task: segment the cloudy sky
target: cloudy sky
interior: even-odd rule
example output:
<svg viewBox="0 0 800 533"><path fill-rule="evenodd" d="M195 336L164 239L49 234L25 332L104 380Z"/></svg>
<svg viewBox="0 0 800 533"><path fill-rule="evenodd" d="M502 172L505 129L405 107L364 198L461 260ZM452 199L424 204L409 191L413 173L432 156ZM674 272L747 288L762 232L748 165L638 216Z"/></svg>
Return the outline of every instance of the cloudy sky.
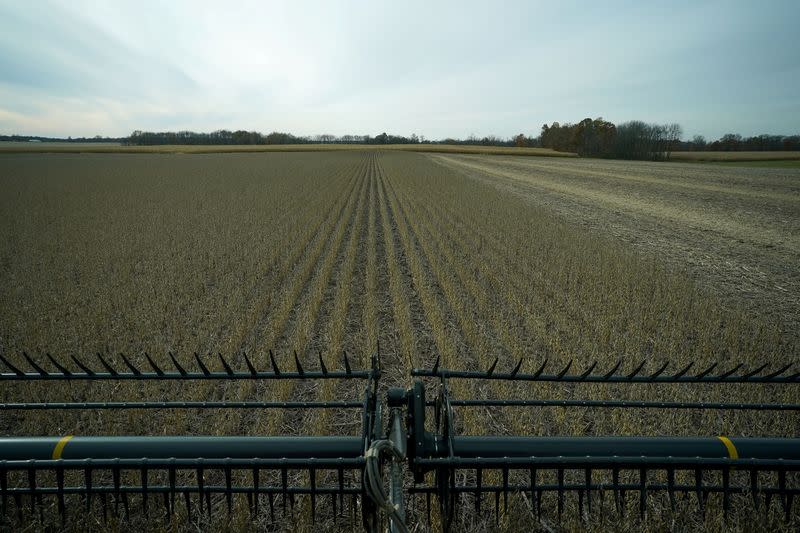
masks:
<svg viewBox="0 0 800 533"><path fill-rule="evenodd" d="M699 133L713 139L727 132L788 134L800 132L800 1L713 1L691 0L627 1L415 2L317 2L86 1L0 0L0 134L16 133L61 136L126 135L135 129L209 131L220 128L292 132L296 134L421 134L431 138L538 133L542 123L601 116L616 123L632 119L682 123L686 138Z"/></svg>

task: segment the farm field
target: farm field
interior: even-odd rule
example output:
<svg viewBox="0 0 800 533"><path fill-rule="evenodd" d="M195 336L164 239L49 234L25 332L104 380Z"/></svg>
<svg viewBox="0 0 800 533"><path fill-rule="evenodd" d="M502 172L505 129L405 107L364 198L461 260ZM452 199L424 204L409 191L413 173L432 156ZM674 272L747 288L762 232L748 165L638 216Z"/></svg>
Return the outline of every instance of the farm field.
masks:
<svg viewBox="0 0 800 533"><path fill-rule="evenodd" d="M44 362L44 354L89 356L99 351L118 363L118 353L145 364L144 352L169 367L169 351L189 367L192 354L225 354L233 366L244 367L243 351L265 366L271 348L282 366L292 366L294 349L306 365L316 369L320 351L328 367L340 367L343 349L362 367L380 343L384 387L410 385L409 370L441 360L442 366L463 369L488 368L497 356L498 368L509 369L522 357L528 371L547 358L554 367L574 360L579 367L611 368L620 357L629 371L642 359L652 371L667 361L673 370L688 364L743 362L751 368L767 361L776 365L796 361L800 339L800 172L789 169L755 169L544 158L343 150L305 153L129 154L0 154L0 353L24 367L23 349ZM562 409L459 409L459 431L465 434L795 436L800 426L797 413ZM3 435L132 434L355 434L360 421L347 413L243 410L4 412L0 426ZM2 402L174 399L356 399L361 391L348 384L289 382L267 385L255 381L242 384L212 383L149 384L100 382L88 385L3 385ZM800 402L792 388L760 386L657 386L535 385L491 383L477 390L453 380L453 396L625 399L700 401ZM723 524L720 499L711 495L706 513L670 513L667 498L652 497L646 524L611 514L584 524L571 498L562 525L568 529L663 529L709 528L790 530L778 512L766 519L743 509ZM316 529L310 522L272 524L267 512L252 522L245 502L237 500L230 519L220 499L209 524L200 516L173 518L173 529ZM456 530L517 529L534 519L523 497L518 497L497 524L467 511L459 515ZM424 531L424 504L411 504L411 515ZM96 515L72 526L76 528L104 529ZM543 523L557 529L554 511ZM332 528L349 529L349 524L326 522ZM209 368L222 367L209 355Z"/></svg>
<svg viewBox="0 0 800 533"><path fill-rule="evenodd" d="M721 151L692 151L688 152L672 152L671 159L680 161L732 162L796 161L800 159L800 152L796 151L733 151L729 152Z"/></svg>

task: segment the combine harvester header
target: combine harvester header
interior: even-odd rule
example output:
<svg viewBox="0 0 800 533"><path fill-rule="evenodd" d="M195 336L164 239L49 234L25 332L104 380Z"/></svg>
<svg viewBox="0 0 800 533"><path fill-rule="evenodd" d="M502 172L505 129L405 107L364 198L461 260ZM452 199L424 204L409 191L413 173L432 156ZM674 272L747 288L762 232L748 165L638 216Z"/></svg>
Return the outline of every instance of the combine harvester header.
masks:
<svg viewBox="0 0 800 533"><path fill-rule="evenodd" d="M26 513L41 512L44 498L54 498L62 521L78 496L89 513L100 507L105 518L111 501L115 512L128 518L135 503L147 512L152 499L161 499L167 519L181 506L187 513L210 512L223 502L230 513L234 495L243 495L254 517L267 506L271 519L295 505L297 497L307 498L312 520L317 520L317 504L323 499L334 517L359 515L366 531L407 531L407 521L420 522L425 512L405 513L422 496L431 522L431 500L438 502L438 517L432 521L449 531L458 505L468 501L478 515L488 506L497 519L508 506L508 494L524 493L540 516L552 500L559 518L567 507L566 494L576 495L579 512L585 517L597 509L625 514L632 493L637 495L639 513L645 516L652 493L666 494L673 509L679 496L694 497L698 512L703 513L709 495L719 494L726 517L735 495L746 495L754 508L770 514L777 504L789 525L799 520L792 501L800 489L800 438L743 438L732 436L666 437L603 437L472 436L457 434L454 407L567 407L800 411L800 404L769 404L595 400L555 400L538 398L462 399L452 397L449 385L453 379L606 384L770 384L797 387L800 377L791 367L746 369L741 364L720 372L716 365L693 373L691 365L669 374L667 364L646 373L644 362L625 374L620 363L604 372L597 372L595 363L579 373L570 373L572 364L548 374L546 361L531 374L523 373L521 360L511 372L496 372L497 361L486 371L456 371L438 367L411 370L416 379L408 390L389 388L385 404L377 396L381 374L379 355L372 356L372 368L353 370L345 353L342 370L328 370L320 357L320 370L305 370L296 356L294 370L280 369L271 353L269 371L259 370L245 355L246 370L235 370L220 356L223 371L210 371L201 357L195 355L198 371L188 371L170 354L175 369L163 370L148 356L150 370L139 369L122 355L125 371L115 367L98 354L99 371L72 357L78 371L47 355L56 372L47 370L27 354L22 355L33 370L23 370L0 355L9 371L0 373L0 381L149 380L306 380L317 379L364 380L363 401L287 402L233 401L201 402L157 401L152 402L0 403L1 410L62 409L242 408L357 409L361 411L361 433L353 436L168 436L101 437L97 436L12 437L0 439L0 492L3 527L24 522ZM602 496L609 492L614 498L610 506Z"/></svg>

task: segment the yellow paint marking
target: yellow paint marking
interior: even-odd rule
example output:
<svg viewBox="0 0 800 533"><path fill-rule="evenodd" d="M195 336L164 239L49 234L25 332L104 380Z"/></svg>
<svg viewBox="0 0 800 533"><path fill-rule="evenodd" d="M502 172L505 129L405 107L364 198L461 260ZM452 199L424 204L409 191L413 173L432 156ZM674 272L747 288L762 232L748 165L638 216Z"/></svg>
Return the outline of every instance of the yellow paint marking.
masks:
<svg viewBox="0 0 800 533"><path fill-rule="evenodd" d="M734 459L738 459L739 457L738 452L732 441L728 437L722 436L717 437L720 439L727 449L729 458Z"/></svg>
<svg viewBox="0 0 800 533"><path fill-rule="evenodd" d="M73 438L71 434L60 439L53 450L52 459L61 459L62 454L64 448L69 440Z"/></svg>

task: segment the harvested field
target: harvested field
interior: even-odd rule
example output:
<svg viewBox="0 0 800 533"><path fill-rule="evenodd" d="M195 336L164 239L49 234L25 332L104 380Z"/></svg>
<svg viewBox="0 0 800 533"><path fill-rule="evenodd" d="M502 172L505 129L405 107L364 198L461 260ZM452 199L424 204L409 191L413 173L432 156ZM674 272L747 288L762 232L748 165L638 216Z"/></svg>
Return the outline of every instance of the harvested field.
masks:
<svg viewBox="0 0 800 533"><path fill-rule="evenodd" d="M800 152L796 151L737 151L733 152L715 151L697 151L693 152L672 152L671 158L678 161L694 161L723 162L746 161L750 162L765 161L781 161L800 160Z"/></svg>
<svg viewBox="0 0 800 533"><path fill-rule="evenodd" d="M316 153L166 154L3 154L0 159L0 352L22 366L21 352L64 355L124 354L145 364L144 352L166 365L169 351L187 363L193 353L224 353L241 368L245 351L264 365L269 348L288 367L295 349L303 362L315 367L319 351L330 368L338 365L342 349L354 354L362 367L380 342L385 387L409 385L409 369L440 359L445 367L485 370L497 356L499 368L511 368L521 356L529 369L546 358L554 365L595 361L605 369L622 357L627 368L643 358L653 370L668 360L673 369L691 362L787 363L797 358L800 245L800 178L797 172L715 168L703 166L344 150ZM486 408L458 410L459 430L465 434L797 436L800 421L796 412L749 412ZM360 421L348 413L236 410L17 412L0 420L2 435L129 434L354 434ZM2 402L170 399L355 399L358 388L283 381L269 387L254 381L238 385L210 383L150 384L102 382L76 386L3 386ZM583 523L576 501L567 500L565 529L669 529L792 530L800 518L786 524L778 511L765 518L743 507L723 523L720 497L711 495L706 513L672 513L665 498L651 497L646 522L612 514ZM246 502L237 499L230 519L220 498L212 516L177 514L164 530L282 530L351 529L353 525L319 509L316 526L299 510L292 521L272 522L267 511L251 520ZM666 390L650 384L616 387L507 384L495 381L477 391L453 381L454 397L505 396L661 400ZM761 385L669 387L676 401L799 402L793 388ZM463 505L456 530L520 530L535 520L524 496L514 497L497 525ZM72 529L129 529L130 525L89 515L70 518ZM424 500L410 505L411 522L426 530ZM553 504L541 527L557 528ZM52 526L59 519L51 507L41 519ZM133 526L146 528L143 516L133 515Z"/></svg>

